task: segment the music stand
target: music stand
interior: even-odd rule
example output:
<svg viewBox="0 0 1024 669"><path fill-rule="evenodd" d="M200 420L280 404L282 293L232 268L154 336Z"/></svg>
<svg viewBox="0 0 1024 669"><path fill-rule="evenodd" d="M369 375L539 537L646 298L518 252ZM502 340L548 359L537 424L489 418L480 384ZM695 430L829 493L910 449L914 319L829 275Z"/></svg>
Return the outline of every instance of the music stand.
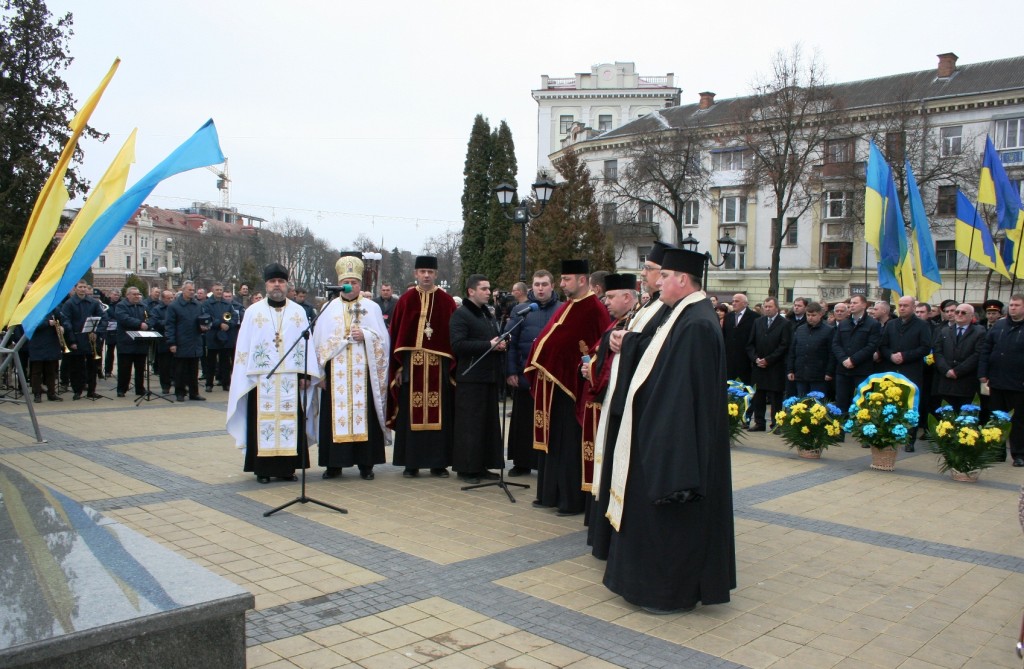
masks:
<svg viewBox="0 0 1024 669"><path fill-rule="evenodd" d="M304 450L300 448L299 456L301 471L301 484L299 497L263 513L263 517L268 517L275 513L298 503L304 504L312 503L347 515L348 510L307 496L306 491L306 471L310 463L308 451L308 436L305 431L304 423L301 427L303 438L307 442ZM304 368L308 368L309 340L311 332L320 315L324 312L329 304L337 298L333 296L309 322L307 327L280 358L278 362L265 376L269 379L300 341L305 339L306 343L304 349ZM303 410L302 414L304 418L308 417L308 404L310 393L302 392L300 399L300 404Z"/></svg>
<svg viewBox="0 0 1024 669"><path fill-rule="evenodd" d="M175 401L166 395L151 392L151 366L149 363L149 354L147 358L145 365L145 392L137 396L134 402L139 407L143 401L152 401L158 398L173 403ZM155 348L158 342L164 338L162 334L151 330L144 331L126 331L126 333L133 341L139 339L145 339L149 345L150 353L155 354Z"/></svg>
<svg viewBox="0 0 1024 669"><path fill-rule="evenodd" d="M100 335L98 331L99 325L101 321L101 317L95 316L85 318L81 334L94 334L99 342ZM85 395L91 402L101 398L110 400L111 398L96 392ZM102 354L99 359L91 358L97 366L97 374L102 366ZM86 364L86 374L88 375L88 358ZM95 348L95 343L93 343L94 350L98 352L99 348ZM86 356L91 355L87 351ZM88 387L88 379L86 384Z"/></svg>

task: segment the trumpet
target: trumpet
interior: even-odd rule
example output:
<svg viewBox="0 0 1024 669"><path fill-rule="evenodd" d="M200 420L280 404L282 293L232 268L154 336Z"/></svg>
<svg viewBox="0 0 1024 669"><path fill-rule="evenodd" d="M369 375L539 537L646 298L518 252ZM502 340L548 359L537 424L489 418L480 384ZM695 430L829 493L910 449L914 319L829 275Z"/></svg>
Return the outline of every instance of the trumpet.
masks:
<svg viewBox="0 0 1024 669"><path fill-rule="evenodd" d="M93 359L98 361L102 359L102 356L98 353L96 345L96 341L95 336L91 336L90 341L93 357Z"/></svg>
<svg viewBox="0 0 1024 669"><path fill-rule="evenodd" d="M64 354L70 353L71 352L66 342L64 335L64 329L57 314L51 314L51 319L53 319L55 323L55 328L58 340Z"/></svg>
<svg viewBox="0 0 1024 669"><path fill-rule="evenodd" d="M222 318L224 323L230 323L232 319L232 312L230 311L226 311L228 312L224 312Z"/></svg>

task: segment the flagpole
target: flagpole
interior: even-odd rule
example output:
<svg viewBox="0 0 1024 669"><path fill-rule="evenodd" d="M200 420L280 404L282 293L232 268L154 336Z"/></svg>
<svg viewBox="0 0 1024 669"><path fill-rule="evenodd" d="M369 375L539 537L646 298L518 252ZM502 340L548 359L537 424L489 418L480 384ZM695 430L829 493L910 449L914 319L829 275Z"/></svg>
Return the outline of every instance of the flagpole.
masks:
<svg viewBox="0 0 1024 669"><path fill-rule="evenodd" d="M980 201L974 209L974 219L972 223L972 231L970 244L969 248L973 250L973 245L977 231L977 224L979 221L978 211L981 205ZM968 261L965 273L965 281L963 289L961 302L966 302L967 288L969 281L971 259L968 255Z"/></svg>

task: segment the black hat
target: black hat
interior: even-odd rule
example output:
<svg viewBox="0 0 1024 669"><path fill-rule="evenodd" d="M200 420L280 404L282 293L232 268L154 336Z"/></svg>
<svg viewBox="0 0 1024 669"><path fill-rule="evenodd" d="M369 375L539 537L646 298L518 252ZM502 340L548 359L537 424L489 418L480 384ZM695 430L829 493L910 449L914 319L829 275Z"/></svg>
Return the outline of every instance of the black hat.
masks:
<svg viewBox="0 0 1024 669"><path fill-rule="evenodd" d="M651 250L647 255L647 260L656 265L661 265L666 251L675 247L660 241L655 241Z"/></svg>
<svg viewBox="0 0 1024 669"><path fill-rule="evenodd" d="M605 276L605 291L620 290L636 290L636 274L609 274Z"/></svg>
<svg viewBox="0 0 1024 669"><path fill-rule="evenodd" d="M666 270L682 272L698 277L702 277L703 273L706 256L703 254L683 249L672 248L665 251L662 264L662 268Z"/></svg>
<svg viewBox="0 0 1024 669"><path fill-rule="evenodd" d="M983 304L983 309L986 311L993 310L998 311L1001 313L1005 305L1001 301L994 299L988 299Z"/></svg>
<svg viewBox="0 0 1024 669"><path fill-rule="evenodd" d="M954 299L947 299L942 301L940 305L940 309L944 311L948 306L952 305L956 306L959 303Z"/></svg>
<svg viewBox="0 0 1024 669"><path fill-rule="evenodd" d="M287 281L289 278L289 270L279 263L274 262L264 267L263 273L264 281L268 281L272 279L283 279Z"/></svg>
<svg viewBox="0 0 1024 669"><path fill-rule="evenodd" d="M561 275L572 275L589 274L589 261L586 259L576 259L572 260L561 260Z"/></svg>
<svg viewBox="0 0 1024 669"><path fill-rule="evenodd" d="M438 270L438 262L436 257L430 256L416 256L414 269L429 269Z"/></svg>

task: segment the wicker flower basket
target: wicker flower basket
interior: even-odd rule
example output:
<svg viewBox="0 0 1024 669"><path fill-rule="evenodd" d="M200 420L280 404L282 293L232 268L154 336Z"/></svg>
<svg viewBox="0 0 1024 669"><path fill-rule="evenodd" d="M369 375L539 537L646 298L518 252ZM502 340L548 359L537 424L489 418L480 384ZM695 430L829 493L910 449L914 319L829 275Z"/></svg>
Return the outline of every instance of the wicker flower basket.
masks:
<svg viewBox="0 0 1024 669"><path fill-rule="evenodd" d="M962 472L954 468L950 468L950 471L952 480L962 482L976 483L979 478L981 470L977 469L967 472Z"/></svg>
<svg viewBox="0 0 1024 669"><path fill-rule="evenodd" d="M821 459L822 449L798 449L797 451L799 458L810 459Z"/></svg>
<svg viewBox="0 0 1024 669"><path fill-rule="evenodd" d="M883 448L879 448L872 446L871 451L872 460L870 468L883 471L893 471L895 468L895 463L898 451L894 448L890 447Z"/></svg>

